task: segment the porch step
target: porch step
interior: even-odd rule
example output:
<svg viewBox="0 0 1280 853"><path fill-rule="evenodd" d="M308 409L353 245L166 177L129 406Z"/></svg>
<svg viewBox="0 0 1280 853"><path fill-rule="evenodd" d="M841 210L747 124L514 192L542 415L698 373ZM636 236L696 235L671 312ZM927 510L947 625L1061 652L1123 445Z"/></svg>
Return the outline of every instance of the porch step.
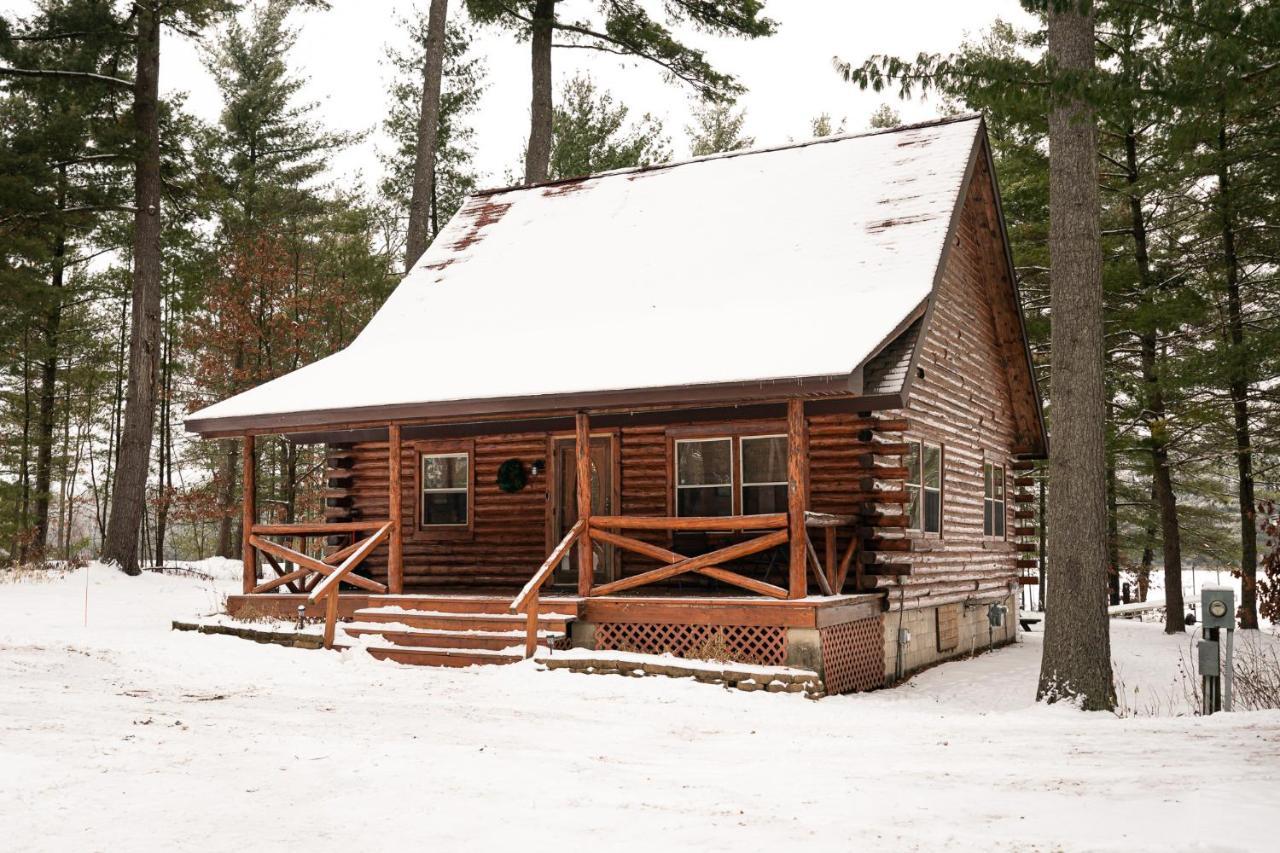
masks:
<svg viewBox="0 0 1280 853"><path fill-rule="evenodd" d="M462 667L480 665L513 663L523 659L527 622L524 614L510 614L507 599L453 597L432 599L421 596L403 597L378 597L379 606L356 609L353 621L341 626L350 641L334 644L343 648L361 642L373 657L414 665ZM539 647L563 641L577 612L577 602L565 602L560 612L540 610L538 624Z"/></svg>
<svg viewBox="0 0 1280 853"><path fill-rule="evenodd" d="M524 614L498 613L433 611L380 606L359 609L353 614L355 622L396 623L414 628L454 631L502 631L523 629L527 623ZM539 612L538 627L540 631L551 631L566 632L568 626L574 619L574 615Z"/></svg>
<svg viewBox="0 0 1280 853"><path fill-rule="evenodd" d="M383 595L376 598L380 607L398 607L409 610L462 613L508 614L511 601L515 596L514 592L508 595L425 595L421 594ZM577 615L580 599L564 597L544 597L540 599L539 608L542 613Z"/></svg>
<svg viewBox="0 0 1280 853"><path fill-rule="evenodd" d="M474 631L407 628L398 630L382 628L377 622L343 624L343 631L350 636L379 636L387 642L396 646L459 649L477 649L501 651L515 647L523 647L526 633L522 630L501 631L483 630ZM548 644L563 640L567 635L562 631L539 631L539 646L544 647Z"/></svg>
<svg viewBox="0 0 1280 853"><path fill-rule="evenodd" d="M373 657L380 660L391 660L398 663L412 665L455 667L464 667L476 665L495 665L516 663L523 659L523 653L473 649L441 648L406 646L388 644L367 646L368 653ZM349 644L336 643L335 648L346 648Z"/></svg>

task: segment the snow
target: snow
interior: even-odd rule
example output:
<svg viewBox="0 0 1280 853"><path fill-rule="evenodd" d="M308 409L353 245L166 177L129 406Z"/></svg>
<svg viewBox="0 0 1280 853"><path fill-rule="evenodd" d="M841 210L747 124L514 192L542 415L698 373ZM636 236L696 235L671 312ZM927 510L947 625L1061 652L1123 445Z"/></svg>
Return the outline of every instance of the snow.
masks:
<svg viewBox="0 0 1280 853"><path fill-rule="evenodd" d="M457 670L416 668L375 661L357 648L333 654L169 630L169 621L211 614L236 582L152 575L130 578L94 565L44 582L0 583L0 847L25 851L155 849L348 851L354 847L387 848L575 850L814 850L1257 851L1274 849L1274 792L1280 782L1280 711L1177 717L1178 657L1192 636L1166 637L1158 624L1113 620L1113 650L1127 695L1137 694L1137 716L1094 715L1033 702L1041 635L976 658L934 667L894 690L811 701L800 696L730 691L685 679L629 678L542 671L533 663ZM89 593L88 626L83 625L86 574Z"/></svg>
<svg viewBox="0 0 1280 853"><path fill-rule="evenodd" d="M474 196L456 215L355 341L343 351L188 416L204 429L220 418L394 405L848 375L929 295L981 123L976 116L887 132L835 137L783 148L715 156L653 169L616 172L576 182ZM608 339L583 359L579 328ZM730 346L741 334L758 335L767 346ZM510 205L499 216L484 205ZM386 365L419 365L422 369L384 369Z"/></svg>

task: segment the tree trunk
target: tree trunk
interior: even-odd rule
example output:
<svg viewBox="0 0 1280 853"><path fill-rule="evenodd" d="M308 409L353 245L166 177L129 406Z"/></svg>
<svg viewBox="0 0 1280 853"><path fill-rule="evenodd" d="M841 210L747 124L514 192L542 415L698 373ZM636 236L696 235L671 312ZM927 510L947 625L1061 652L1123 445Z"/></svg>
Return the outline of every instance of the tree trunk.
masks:
<svg viewBox="0 0 1280 853"><path fill-rule="evenodd" d="M1103 311L1096 137L1093 110L1077 92L1055 95L1050 114L1050 241L1052 441L1050 466L1048 583L1055 591L1047 616L1038 700L1077 699L1084 710L1111 710L1115 701L1110 659L1107 584ZM1081 85L1094 66L1094 29L1092 15L1075 8L1050 12L1048 19L1049 52L1067 81Z"/></svg>
<svg viewBox="0 0 1280 853"><path fill-rule="evenodd" d="M28 554L29 532L30 492L31 398L31 353L30 330L25 330L24 335L22 369L23 395L22 412L22 433L19 457L19 497L17 505L14 546L11 552L16 555L18 564L26 563Z"/></svg>
<svg viewBox="0 0 1280 853"><path fill-rule="evenodd" d="M162 358L160 372L160 434L157 446L157 492L155 538L155 557L157 565L163 565L166 540L169 503L172 493L171 387L172 379L172 348L173 344L172 309L170 305L162 345Z"/></svg>
<svg viewBox="0 0 1280 853"><path fill-rule="evenodd" d="M38 413L36 443L36 477L34 501L35 527L30 551L37 560L43 558L48 542L49 518L52 478L52 454L55 423L55 405L57 393L57 369L59 354L59 338L63 309L64 264L66 247L64 226L59 223L53 249L50 303L46 310L42 332L43 342L40 385L38 393ZM57 202L59 210L65 207L65 167L60 171Z"/></svg>
<svg viewBox="0 0 1280 853"><path fill-rule="evenodd" d="M137 62L134 92L134 117L137 152L135 171L134 262L128 386L122 435L104 557L117 563L129 574L139 574L137 555L139 530L144 512L154 415L161 299L161 190L158 115L158 85L161 26L157 3L137 3Z"/></svg>
<svg viewBox="0 0 1280 853"><path fill-rule="evenodd" d="M1116 458L1115 448L1108 428L1106 452L1107 534L1107 561L1109 602L1113 605L1121 604L1120 561ZM1115 420L1115 395L1108 389L1107 394L1107 424L1113 424ZM1112 361L1108 353L1107 366L1111 369Z"/></svg>
<svg viewBox="0 0 1280 853"><path fill-rule="evenodd" d="M537 0L534 6L531 45L532 93L530 111L530 132L526 156L525 184L531 184L547 180L551 150L553 107L552 90L552 50L553 24L555 16L555 0Z"/></svg>
<svg viewBox="0 0 1280 853"><path fill-rule="evenodd" d="M434 194L435 161L439 130L439 120L447 11L447 0L431 0L429 14L415 164L412 193L409 208L405 263L406 272L414 265L428 245L428 226Z"/></svg>
<svg viewBox="0 0 1280 853"><path fill-rule="evenodd" d="M1229 388L1232 400L1234 434L1238 469L1238 503L1240 516L1241 548L1240 574L1242 581L1241 603L1238 611L1240 628L1258 629L1256 596L1257 542L1256 510L1249 416L1249 372L1244 350L1244 323L1235 232L1234 212L1231 205L1231 180L1226 155L1228 144L1225 115L1220 111L1218 132L1219 166L1218 174L1222 248L1228 299L1227 331L1231 349L1231 378Z"/></svg>
<svg viewBox="0 0 1280 853"><path fill-rule="evenodd" d="M1165 590L1165 633L1182 633L1185 629L1185 610L1182 594L1181 548L1176 496L1169 465L1167 415L1160 375L1157 369L1157 324L1154 316L1156 283L1151 273L1147 234L1141 198L1136 189L1139 177L1136 133L1130 126L1125 133L1126 177L1130 189L1128 198L1135 259L1144 314L1141 320L1140 345L1141 374L1143 382L1142 418L1148 430L1152 463L1153 493L1160 521Z"/></svg>

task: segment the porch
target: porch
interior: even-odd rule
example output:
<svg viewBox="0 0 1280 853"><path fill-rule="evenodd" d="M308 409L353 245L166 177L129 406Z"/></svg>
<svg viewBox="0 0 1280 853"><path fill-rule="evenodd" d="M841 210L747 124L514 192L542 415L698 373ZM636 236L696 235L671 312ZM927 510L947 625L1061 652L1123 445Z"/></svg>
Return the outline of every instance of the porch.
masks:
<svg viewBox="0 0 1280 853"><path fill-rule="evenodd" d="M452 439L465 425L386 425L384 459L375 475L370 443L357 456L334 455L329 484L340 483L329 522L306 524L259 524L253 499L254 435L245 435L244 578L242 594L229 599L231 612L293 618L299 611L325 619L325 644L333 647L338 620L353 620L343 634L377 633L388 642L384 657L433 663L484 662L455 649L500 653L505 663L516 646L529 657L541 643L685 654L713 642L748 661L821 667L822 645L838 627L858 625L867 671L878 667L883 647L877 579L906 575L902 475L902 420L842 411L831 400L793 400L733 409L648 413L667 445L644 451L644 459L667 458L662 474L667 485L679 480L671 442L725 442L739 456L722 492L732 494L732 514L689 515L675 497L666 497L668 514L620 514L655 477L632 467L625 487L616 414L573 412L573 433L547 429L530 437L490 439L504 448L546 446L545 486L524 498L504 495L483 484L498 466ZM456 457L466 485L440 505L476 527L429 545L448 571L429 576L441 586L405 581L405 537L422 536L428 499L424 453ZM743 485L746 456L738 444L766 439L777 471L750 508L785 510L748 512ZM477 521L512 518L512 505L541 514L544 500L548 548L540 554L510 533L511 523L484 529ZM824 509L853 509L844 513L812 509L810 419L823 418ZM504 575L463 562L482 545L518 567ZM363 518L346 496L354 493L365 508L383 509L384 515ZM706 423L734 438L689 439L707 432ZM385 479L384 505L369 497L379 478ZM826 458L854 466L842 476ZM486 423L471 426L484 442ZM274 577L259 578L259 560Z"/></svg>

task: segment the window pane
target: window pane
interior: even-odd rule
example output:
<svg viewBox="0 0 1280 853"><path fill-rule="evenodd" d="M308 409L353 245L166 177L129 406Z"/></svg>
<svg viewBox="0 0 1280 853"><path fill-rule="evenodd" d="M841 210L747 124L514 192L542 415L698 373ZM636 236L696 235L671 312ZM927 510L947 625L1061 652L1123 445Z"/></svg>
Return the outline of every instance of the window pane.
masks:
<svg viewBox="0 0 1280 853"><path fill-rule="evenodd" d="M924 490L924 525L923 529L927 532L938 533L940 529L941 493L934 490Z"/></svg>
<svg viewBox="0 0 1280 853"><path fill-rule="evenodd" d="M991 463L984 463L984 497L989 500L992 496L992 467Z"/></svg>
<svg viewBox="0 0 1280 853"><path fill-rule="evenodd" d="M984 535L992 536L993 522L993 512L992 501L988 500L984 500Z"/></svg>
<svg viewBox="0 0 1280 853"><path fill-rule="evenodd" d="M730 485L732 481L731 439L716 439L703 441L684 441L676 443L678 485Z"/></svg>
<svg viewBox="0 0 1280 853"><path fill-rule="evenodd" d="M423 457L422 488L427 489L462 488L468 487L468 457L464 455L440 455Z"/></svg>
<svg viewBox="0 0 1280 853"><path fill-rule="evenodd" d="M785 436L743 438L741 442L742 450L742 480L744 484L755 483L778 483L787 481L787 440Z"/></svg>
<svg viewBox="0 0 1280 853"><path fill-rule="evenodd" d="M993 492L993 498L999 500L1003 500L1005 491L1004 466L1000 465L992 465Z"/></svg>
<svg viewBox="0 0 1280 853"><path fill-rule="evenodd" d="M920 446L919 442L908 442L908 452L904 457L904 463L907 470L907 474L906 483L920 485Z"/></svg>
<svg viewBox="0 0 1280 853"><path fill-rule="evenodd" d="M783 485L755 486L748 486L744 485L742 493L743 497L743 514L763 514L787 512L787 486Z"/></svg>
<svg viewBox="0 0 1280 853"><path fill-rule="evenodd" d="M677 490L677 514L682 517L695 516L732 516L732 486L712 487L682 488Z"/></svg>
<svg viewBox="0 0 1280 853"><path fill-rule="evenodd" d="M998 502L993 502L994 526L994 535L998 537L1004 537L1005 533L1005 503L1002 501Z"/></svg>
<svg viewBox="0 0 1280 853"><path fill-rule="evenodd" d="M423 517L423 525L467 525L467 492L427 492L422 495Z"/></svg>
<svg viewBox="0 0 1280 853"><path fill-rule="evenodd" d="M923 516L920 495L920 491L919 487L913 486L907 486L907 492L909 497L908 506L908 511L909 529L918 530L922 529L922 520Z"/></svg>
<svg viewBox="0 0 1280 853"><path fill-rule="evenodd" d="M941 450L939 446L924 445L923 452L923 485L932 488L941 488Z"/></svg>

